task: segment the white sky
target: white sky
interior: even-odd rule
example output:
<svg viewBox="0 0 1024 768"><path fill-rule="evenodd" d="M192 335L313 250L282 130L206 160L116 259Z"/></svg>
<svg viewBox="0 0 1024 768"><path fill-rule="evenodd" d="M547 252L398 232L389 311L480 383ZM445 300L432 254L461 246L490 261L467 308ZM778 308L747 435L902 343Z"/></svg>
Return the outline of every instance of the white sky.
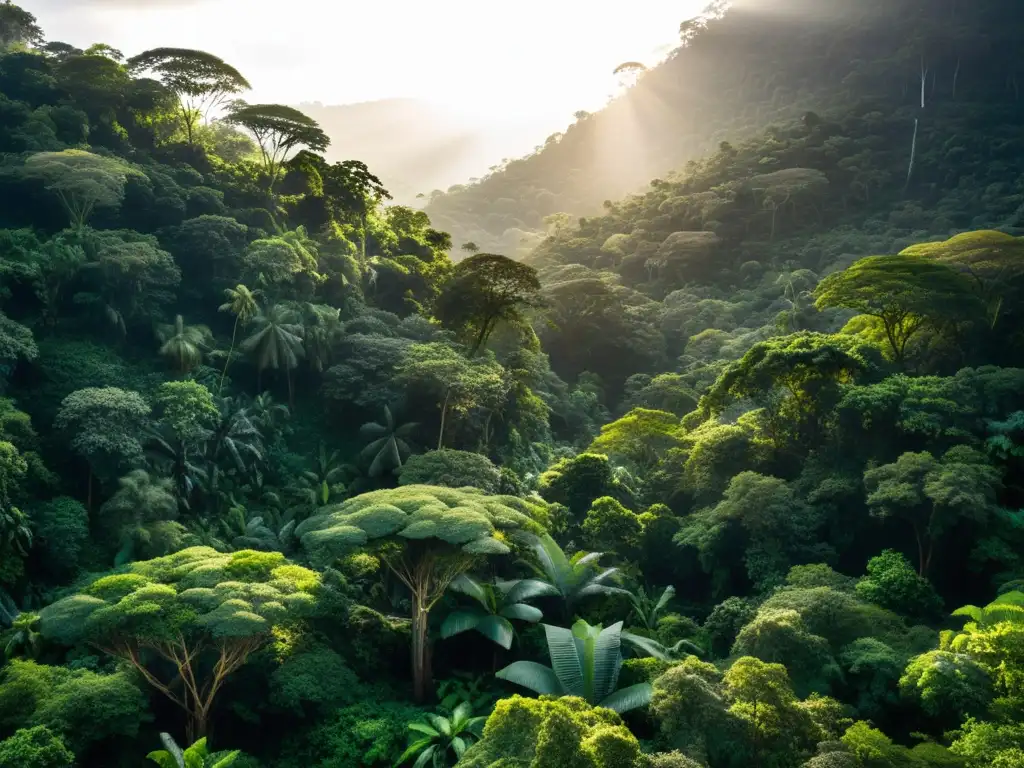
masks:
<svg viewBox="0 0 1024 768"><path fill-rule="evenodd" d="M36 14L49 40L62 40L81 47L103 41L131 55L155 46L202 48L218 55L241 70L254 85L249 101L349 103L391 97L412 97L440 103L491 123L494 119L564 128L575 110L600 108L613 88L612 68L628 59L654 63L677 39L678 24L703 6L703 0L515 0L257 0L19 0L22 6Z"/></svg>

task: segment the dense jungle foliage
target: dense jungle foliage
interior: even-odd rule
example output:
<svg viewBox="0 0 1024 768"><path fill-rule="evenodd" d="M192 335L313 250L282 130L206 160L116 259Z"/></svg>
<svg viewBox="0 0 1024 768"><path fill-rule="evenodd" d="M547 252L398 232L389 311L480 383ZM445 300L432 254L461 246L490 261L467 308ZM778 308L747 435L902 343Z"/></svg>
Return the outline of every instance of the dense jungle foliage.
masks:
<svg viewBox="0 0 1024 768"><path fill-rule="evenodd" d="M681 50L601 114L586 117L552 146L429 208L474 199L460 231L472 231L476 209L513 216L503 198L531 205L522 183L552 194L546 235L518 261L448 236L448 219L398 205L363 162L323 160L330 138L315 120L290 106L246 103L247 78L212 53L163 47L128 57L103 42L84 50L46 40L36 18L8 1L0 11L0 768L339 768L350 766L669 768L1016 768L1024 763L1024 376L1021 322L1024 311L1024 107L1018 95L1024 20L1009 0L789 1L789 14L757 19L746 2L683 24ZM639 152L677 171L581 220L574 189L602 190L604 173L564 158L594 148L584 137L657 87L667 88ZM719 148L687 163L701 145Z"/></svg>

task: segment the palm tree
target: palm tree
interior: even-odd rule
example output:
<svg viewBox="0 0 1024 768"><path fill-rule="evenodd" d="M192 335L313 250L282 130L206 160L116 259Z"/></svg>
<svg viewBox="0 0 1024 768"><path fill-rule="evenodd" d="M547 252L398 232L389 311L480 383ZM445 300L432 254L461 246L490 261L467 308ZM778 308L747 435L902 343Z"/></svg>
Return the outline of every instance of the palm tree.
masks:
<svg viewBox="0 0 1024 768"><path fill-rule="evenodd" d="M566 616L571 618L575 604L583 598L595 595L628 594L626 590L605 583L619 572L617 568L600 569L597 563L603 553L579 553L571 559L565 555L560 546L548 534L532 538L531 546L538 564L534 568L563 600Z"/></svg>
<svg viewBox="0 0 1024 768"><path fill-rule="evenodd" d="M303 328L295 311L282 305L276 305L267 312L257 314L253 321L258 327L257 331L242 342L242 349L255 355L258 372L258 389L262 390L262 373L264 369L271 368L277 370L284 369L286 373L289 393L289 404L292 408L294 404L291 370L297 367L300 358L304 355L303 340Z"/></svg>
<svg viewBox="0 0 1024 768"><path fill-rule="evenodd" d="M262 434L252 419L249 410L240 399L219 399L220 417L207 437L205 450L206 468L205 477L210 495L216 499L222 472L221 462L228 460L232 468L240 475L247 475L254 462L262 461L263 455Z"/></svg>
<svg viewBox="0 0 1024 768"><path fill-rule="evenodd" d="M146 448L146 454L152 467L172 479L177 497L182 508L186 510L190 509L189 501L195 489L204 478L204 471L191 457L196 444L185 440L169 425L163 424L155 428L150 428ZM209 437L210 431L203 429L194 437L198 441L204 441Z"/></svg>
<svg viewBox="0 0 1024 768"><path fill-rule="evenodd" d="M449 589L466 595L474 599L481 607L470 610L457 610L448 615L441 627L441 636L445 639L472 629L508 651L515 633L510 619L522 620L531 623L537 623L543 616L541 610L524 602L542 596L558 594L551 585L535 579L529 579L498 582L494 584L482 583L463 573L453 581Z"/></svg>
<svg viewBox="0 0 1024 768"><path fill-rule="evenodd" d="M385 405L384 412L385 418L383 424L374 422L364 424L360 429L360 434L365 438L374 440L362 451L361 456L365 458L373 457L369 470L370 477L378 477L387 469L396 469L401 467L412 450L406 440L419 425L414 422L397 425L390 408Z"/></svg>
<svg viewBox="0 0 1024 768"><path fill-rule="evenodd" d="M156 763L162 768L228 768L236 761L240 754L237 750L223 753L211 754L206 745L206 738L200 739L185 750L181 749L172 737L166 733L161 733L160 737L165 749L151 752L147 755L147 759Z"/></svg>
<svg viewBox="0 0 1024 768"><path fill-rule="evenodd" d="M258 290L252 291L243 284L239 284L233 289L224 289L225 297L229 300L219 307L219 311L232 313L235 317L231 343L218 389L218 395L222 391L227 371L230 364L236 340L237 332L240 324L246 324L258 313L259 309L257 298L261 292Z"/></svg>
<svg viewBox="0 0 1024 768"><path fill-rule="evenodd" d="M208 327L204 325L186 326L181 315L177 315L173 324L160 326L157 331L158 339L163 343L158 352L170 360L177 371L183 374L188 372L197 366L202 362L203 352L208 349L210 340L212 336Z"/></svg>
<svg viewBox="0 0 1024 768"><path fill-rule="evenodd" d="M575 696L582 698L593 706L600 706L622 713L647 705L651 701L652 687L649 683L642 683L616 690L623 659L621 653L622 621L604 629L579 620L570 629L544 625L552 668L530 661L518 661L499 671L497 677L532 690L540 695Z"/></svg>
<svg viewBox="0 0 1024 768"><path fill-rule="evenodd" d="M481 729L487 717L472 717L471 705L467 702L463 702L454 711L450 719L438 714L429 714L425 715L427 722L412 722L407 727L416 734L415 739L394 765L399 766L416 757L413 768L446 768L458 762L468 747L481 737Z"/></svg>
<svg viewBox="0 0 1024 768"><path fill-rule="evenodd" d="M279 423L289 419L290 412L287 406L274 402L273 396L267 392L260 392L251 402L249 409L252 415L253 422L259 429L265 440L272 442L283 429Z"/></svg>
<svg viewBox="0 0 1024 768"><path fill-rule="evenodd" d="M340 319L340 309L325 305L306 303L302 305L303 336L305 357L311 368L318 373L322 373L330 365L333 343L342 335L343 325Z"/></svg>

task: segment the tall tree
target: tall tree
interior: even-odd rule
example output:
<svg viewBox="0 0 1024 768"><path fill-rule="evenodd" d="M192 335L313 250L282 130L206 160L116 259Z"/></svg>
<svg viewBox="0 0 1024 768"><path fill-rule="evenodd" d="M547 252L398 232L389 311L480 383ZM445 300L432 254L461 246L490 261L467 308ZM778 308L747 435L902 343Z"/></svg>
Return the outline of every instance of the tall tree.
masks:
<svg viewBox="0 0 1024 768"><path fill-rule="evenodd" d="M170 90L178 96L181 117L185 127L189 144L194 143L196 126L200 119L206 119L211 111L222 105L233 95L249 89L251 85L239 71L216 56L203 51L172 48L155 48L128 59L128 69L135 74L151 72Z"/></svg>
<svg viewBox="0 0 1024 768"><path fill-rule="evenodd" d="M26 177L40 180L46 189L58 198L68 214L73 227L81 231L97 208L119 208L123 200L125 185L129 176L140 176L140 172L119 159L100 156L83 150L67 149L57 152L43 152L30 155L25 161L21 173Z"/></svg>
<svg viewBox="0 0 1024 768"><path fill-rule="evenodd" d="M315 152L323 152L330 145L330 139L316 121L293 107L275 104L263 104L251 105L238 101L223 121L247 129L259 144L265 169L269 177L271 190L278 177L282 164L287 160L289 153L300 147L306 147Z"/></svg>
<svg viewBox="0 0 1024 768"><path fill-rule="evenodd" d="M212 334L206 325L185 325L182 315L177 315L173 324L160 326L157 330L157 335L162 344L158 352L172 363L176 371L182 374L187 373L202 363L203 355L212 340Z"/></svg>
<svg viewBox="0 0 1024 768"><path fill-rule="evenodd" d="M372 460L369 469L369 477L379 477L387 470L396 470L401 468L405 459L410 455L411 449L407 440L418 427L418 423L412 422L398 424L395 419L389 406L384 405L384 423L370 422L360 426L360 435L372 440L362 451L361 456Z"/></svg>
<svg viewBox="0 0 1024 768"><path fill-rule="evenodd" d="M412 607L412 662L415 699L420 703L425 699L431 680L428 635L430 611L443 596L454 579L471 568L483 556L508 554L507 535L519 530L534 530L538 527L530 518L531 503L508 497L493 497L471 489L451 489L426 486L407 486L401 488L367 493L327 509L296 527L296 534L315 561L328 565L338 558L371 541L375 543L381 560L410 591Z"/></svg>
<svg viewBox="0 0 1024 768"><path fill-rule="evenodd" d="M44 637L67 646L83 642L134 667L146 682L183 710L187 718L186 732L189 743L206 734L214 702L229 676L272 639L274 627L299 619L312 609L320 582L318 574L288 562L281 553L264 553L245 550L226 555L205 547L193 547L162 558L133 563L126 573L99 576L80 586L81 592L52 604L41 612L41 627Z"/></svg>
<svg viewBox="0 0 1024 768"><path fill-rule="evenodd" d="M44 37L42 29L38 26L36 16L14 4L9 0L0 5L0 47L7 49L17 43L34 46L42 44Z"/></svg>
<svg viewBox="0 0 1024 768"><path fill-rule="evenodd" d="M242 350L254 354L259 375L258 389L262 390L262 371L268 368L279 370L283 368L286 373L289 395L289 405L294 406L293 390L291 371L298 366L298 362L304 353L302 334L303 328L295 311L282 305L275 305L268 311L257 314L253 320L258 329L242 343Z"/></svg>
<svg viewBox="0 0 1024 768"><path fill-rule="evenodd" d="M909 342L922 330L953 320L968 317L977 309L977 301L963 277L946 265L919 257L899 255L867 257L856 262L845 270L831 274L821 281L815 292L818 309L833 307L848 308L880 321L895 360L900 362L904 360Z"/></svg>
<svg viewBox="0 0 1024 768"><path fill-rule="evenodd" d="M474 357L486 343L499 320L513 323L522 321L522 309L536 303L541 286L535 269L503 256L483 253L475 253L458 264L435 304L435 313L443 323L458 330L469 331L474 335L469 356Z"/></svg>
<svg viewBox="0 0 1024 768"><path fill-rule="evenodd" d="M258 299L260 290L252 291L244 284L239 284L233 289L224 289L225 296L228 300L219 307L219 311L231 313L235 316L231 344L227 355L218 390L218 395L222 392L224 383L234 350L239 325L245 325L255 317L259 310Z"/></svg>

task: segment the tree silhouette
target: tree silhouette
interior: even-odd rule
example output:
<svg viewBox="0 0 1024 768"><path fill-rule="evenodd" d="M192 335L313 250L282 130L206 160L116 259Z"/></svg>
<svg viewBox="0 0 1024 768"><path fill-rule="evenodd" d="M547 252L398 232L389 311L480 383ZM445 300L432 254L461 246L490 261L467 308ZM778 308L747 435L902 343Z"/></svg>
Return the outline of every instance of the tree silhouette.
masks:
<svg viewBox="0 0 1024 768"><path fill-rule="evenodd" d="M158 339L162 342L159 353L170 360L176 370L184 375L196 367L202 362L203 352L207 349L212 336L208 327L204 325L186 326L181 315L177 315L173 324L161 326L157 332Z"/></svg>

